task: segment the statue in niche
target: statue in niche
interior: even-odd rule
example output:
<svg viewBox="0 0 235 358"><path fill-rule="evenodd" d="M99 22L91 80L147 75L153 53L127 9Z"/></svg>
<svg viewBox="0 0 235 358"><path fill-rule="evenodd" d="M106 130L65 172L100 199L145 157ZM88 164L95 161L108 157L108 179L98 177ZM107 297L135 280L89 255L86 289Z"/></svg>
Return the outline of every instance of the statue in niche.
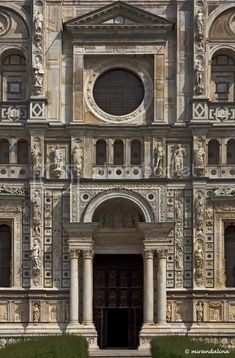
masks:
<svg viewBox="0 0 235 358"><path fill-rule="evenodd" d="M181 178L183 174L184 164L184 157L186 157L186 153L187 155L185 148L180 144L178 144L173 153L172 158L173 172L176 177Z"/></svg>
<svg viewBox="0 0 235 358"><path fill-rule="evenodd" d="M183 218L183 198L180 196L178 196L175 200L175 215L176 221L181 221Z"/></svg>
<svg viewBox="0 0 235 358"><path fill-rule="evenodd" d="M197 227L199 227L203 225L204 217L204 201L203 194L200 192L198 192L197 197L196 196L194 204L195 212L195 223Z"/></svg>
<svg viewBox="0 0 235 358"><path fill-rule="evenodd" d="M61 149L59 145L60 144L57 144L54 149L52 153L53 153L53 166L54 172L56 177L59 177L61 175L62 169L62 154Z"/></svg>
<svg viewBox="0 0 235 358"><path fill-rule="evenodd" d="M43 14L38 11L35 17L34 22L35 30L35 34L41 34L43 31L43 20L44 22Z"/></svg>
<svg viewBox="0 0 235 358"><path fill-rule="evenodd" d="M34 88L35 94L40 94L42 88L44 75L45 73L44 68L42 62L41 56L35 56L34 59L33 67L34 81Z"/></svg>
<svg viewBox="0 0 235 358"><path fill-rule="evenodd" d="M194 154L195 166L197 168L204 168L205 162L205 153L206 155L205 151L201 142L199 142Z"/></svg>
<svg viewBox="0 0 235 358"><path fill-rule="evenodd" d="M201 301L198 301L196 305L196 318L197 322L203 322L203 317L204 313L203 304Z"/></svg>
<svg viewBox="0 0 235 358"><path fill-rule="evenodd" d="M159 142L154 150L154 173L157 175L162 175L164 162L164 148L162 144L162 142Z"/></svg>
<svg viewBox="0 0 235 358"><path fill-rule="evenodd" d="M203 93L204 86L203 83L203 74L204 70L201 64L200 65L200 61L197 61L197 62L194 68L194 76L195 92L199 95Z"/></svg>
<svg viewBox="0 0 235 358"><path fill-rule="evenodd" d="M175 262L176 270L182 270L183 268L183 257L182 252L176 251L175 258Z"/></svg>
<svg viewBox="0 0 235 358"><path fill-rule="evenodd" d="M202 40L204 36L203 37L204 27L204 15L202 10L199 10L195 16L196 28L197 35L197 39L199 39L198 35L199 37L200 35L201 40Z"/></svg>
<svg viewBox="0 0 235 358"><path fill-rule="evenodd" d="M195 250L195 272L197 276L202 276L203 274L203 252L200 246Z"/></svg>
<svg viewBox="0 0 235 358"><path fill-rule="evenodd" d="M82 147L78 144L76 144L73 149L72 152L72 157L73 171L74 175L81 175L81 173L83 165L83 152Z"/></svg>
<svg viewBox="0 0 235 358"><path fill-rule="evenodd" d="M40 198L38 192L35 192L34 195L33 202L32 200L33 222L33 231L35 236L40 236L40 219L41 213L40 202Z"/></svg>
<svg viewBox="0 0 235 358"><path fill-rule="evenodd" d="M41 172L41 164L42 154L40 148L38 147L40 146L35 143L31 151L32 162L34 167L34 171L36 176L39 176Z"/></svg>
<svg viewBox="0 0 235 358"><path fill-rule="evenodd" d="M171 307L170 303L167 303L166 312L166 321L169 322L170 322L172 318L172 314Z"/></svg>
<svg viewBox="0 0 235 358"><path fill-rule="evenodd" d="M41 252L39 242L37 239L34 239L34 242L31 251L31 258L33 270L34 275L38 275L40 272L40 256Z"/></svg>
<svg viewBox="0 0 235 358"><path fill-rule="evenodd" d="M33 306L33 322L38 323L40 320L40 308L38 303L34 303Z"/></svg>

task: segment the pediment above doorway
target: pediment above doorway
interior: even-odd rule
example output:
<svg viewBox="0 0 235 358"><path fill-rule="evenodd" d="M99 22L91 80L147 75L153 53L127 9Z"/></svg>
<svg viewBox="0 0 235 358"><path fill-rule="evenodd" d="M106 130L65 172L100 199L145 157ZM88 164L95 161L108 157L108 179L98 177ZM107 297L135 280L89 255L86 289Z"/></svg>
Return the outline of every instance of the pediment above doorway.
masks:
<svg viewBox="0 0 235 358"><path fill-rule="evenodd" d="M165 34L173 30L174 24L169 20L157 15L153 14L134 6L128 4L121 1L119 1L101 8L68 21L64 23L64 28L74 35L79 34L92 32L95 38L99 34L109 35L112 30L112 36L119 36L122 34L129 33L129 35L140 33Z"/></svg>

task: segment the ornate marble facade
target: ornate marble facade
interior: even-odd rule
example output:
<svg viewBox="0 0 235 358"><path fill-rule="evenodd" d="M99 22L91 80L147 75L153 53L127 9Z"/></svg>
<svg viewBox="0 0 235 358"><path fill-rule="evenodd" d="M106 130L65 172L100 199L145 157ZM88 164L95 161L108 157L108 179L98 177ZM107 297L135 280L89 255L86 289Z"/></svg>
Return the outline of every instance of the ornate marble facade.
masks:
<svg viewBox="0 0 235 358"><path fill-rule="evenodd" d="M0 0L0 50L1 72L0 131L0 238L5 240L9 231L7 264L1 268L8 279L0 286L0 345L9 339L34 335L70 332L86 336L92 348L97 346L97 327L94 323L93 290L93 260L100 255L143 255L143 315L139 343L140 349L148 346L151 337L158 334L185 334L204 339L218 341L225 345L235 346L235 273L234 268L235 256L231 256L235 223L235 103L234 94L235 72L235 9L233 0L209 0L107 1L35 0L13 0L10 5ZM120 83L130 89L124 93L120 88ZM119 92L112 94L118 81ZM102 79L110 75L108 84ZM103 87L100 93L98 86L99 81ZM128 111L133 100L134 107ZM122 303L126 297L123 290Z"/></svg>

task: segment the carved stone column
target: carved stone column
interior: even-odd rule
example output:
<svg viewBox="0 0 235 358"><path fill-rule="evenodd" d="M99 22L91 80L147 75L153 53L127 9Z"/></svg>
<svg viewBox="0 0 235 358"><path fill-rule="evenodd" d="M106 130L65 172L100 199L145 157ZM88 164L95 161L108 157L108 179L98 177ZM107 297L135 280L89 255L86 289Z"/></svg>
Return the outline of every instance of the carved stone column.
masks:
<svg viewBox="0 0 235 358"><path fill-rule="evenodd" d="M79 322L79 270L78 265L79 255L79 251L77 250L71 250L70 253L70 324L78 324Z"/></svg>
<svg viewBox="0 0 235 358"><path fill-rule="evenodd" d="M93 250L84 250L83 253L83 324L92 324L93 322L93 254L94 256Z"/></svg>
<svg viewBox="0 0 235 358"><path fill-rule="evenodd" d="M153 274L153 251L151 250L145 249L144 252L144 323L151 324L153 324L153 320L154 312L153 308L154 302L154 295Z"/></svg>
<svg viewBox="0 0 235 358"><path fill-rule="evenodd" d="M158 293L157 301L157 318L158 316L157 323L160 324L165 324L166 322L166 306L167 302L166 283L166 260L167 250L165 249L159 249L161 250L157 250L158 261L157 280L157 295Z"/></svg>

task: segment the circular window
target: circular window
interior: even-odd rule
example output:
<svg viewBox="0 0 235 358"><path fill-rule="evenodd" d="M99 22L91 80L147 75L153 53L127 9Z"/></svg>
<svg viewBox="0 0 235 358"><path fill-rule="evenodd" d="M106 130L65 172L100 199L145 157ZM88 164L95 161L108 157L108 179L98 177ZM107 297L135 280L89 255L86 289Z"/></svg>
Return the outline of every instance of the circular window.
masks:
<svg viewBox="0 0 235 358"><path fill-rule="evenodd" d="M144 98L144 86L140 78L134 73L129 70L121 68L117 68L115 69L111 69L101 74L97 79L94 85L93 92L93 96L96 103L98 107L106 113L112 115L117 116L121 116L126 115L134 111L139 107L142 102Z"/></svg>

